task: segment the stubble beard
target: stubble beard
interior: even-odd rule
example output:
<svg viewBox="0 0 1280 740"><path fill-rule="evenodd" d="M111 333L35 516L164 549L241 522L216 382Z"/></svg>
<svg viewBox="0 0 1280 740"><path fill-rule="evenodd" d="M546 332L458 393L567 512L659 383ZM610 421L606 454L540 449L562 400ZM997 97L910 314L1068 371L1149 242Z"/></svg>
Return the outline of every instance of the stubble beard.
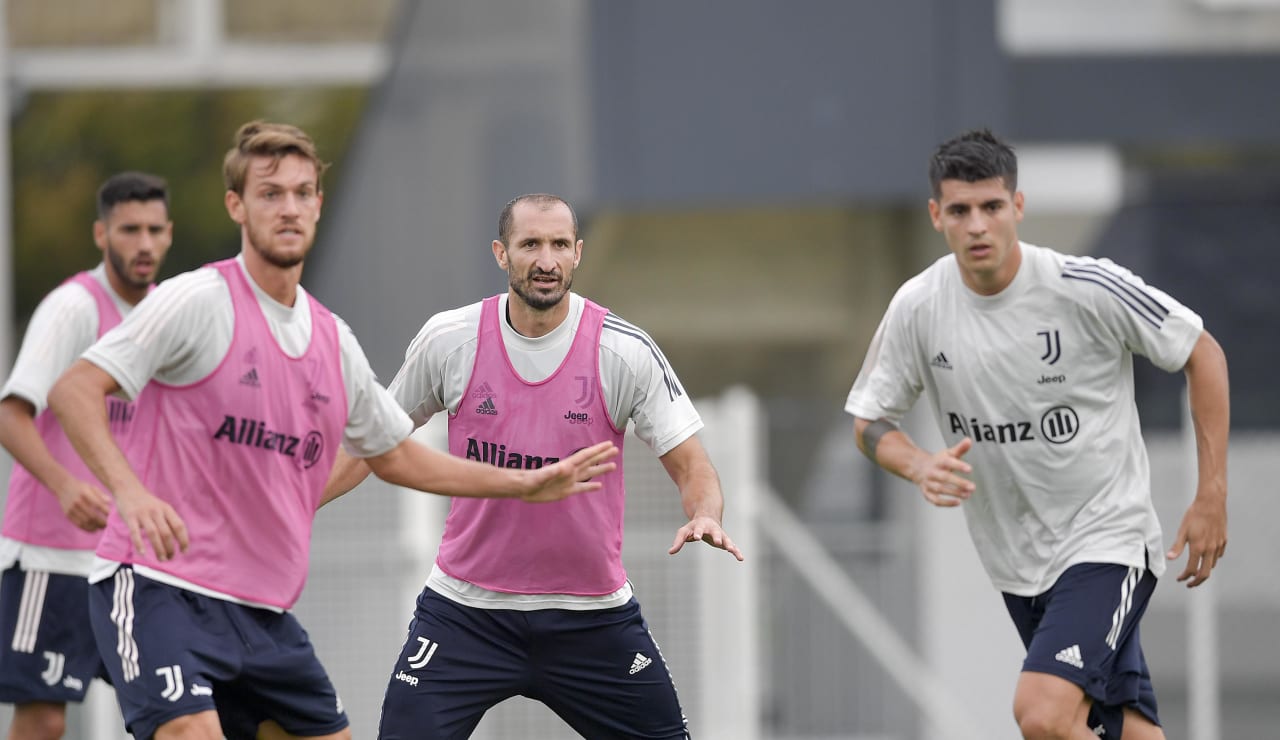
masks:
<svg viewBox="0 0 1280 740"><path fill-rule="evenodd" d="M523 279L512 276L509 280L510 288L528 307L536 311L547 311L557 306L569 293L572 283L572 274L561 278L559 289L549 294L535 292L526 287L532 284L532 277L548 274L540 272L531 274Z"/></svg>
<svg viewBox="0 0 1280 740"><path fill-rule="evenodd" d="M105 255L117 276L129 289L142 290L147 288L154 282L154 278L158 273L160 266L159 261L155 261L155 267L150 278L137 279L132 276L124 257L115 248L108 237L105 249Z"/></svg>
<svg viewBox="0 0 1280 740"><path fill-rule="evenodd" d="M276 267L283 269L289 269L301 264L309 252L315 238L307 242L303 250L299 254L282 255L273 251L268 247L263 246L263 243L270 243L270 234L261 239L251 225L247 230L250 245L263 260Z"/></svg>

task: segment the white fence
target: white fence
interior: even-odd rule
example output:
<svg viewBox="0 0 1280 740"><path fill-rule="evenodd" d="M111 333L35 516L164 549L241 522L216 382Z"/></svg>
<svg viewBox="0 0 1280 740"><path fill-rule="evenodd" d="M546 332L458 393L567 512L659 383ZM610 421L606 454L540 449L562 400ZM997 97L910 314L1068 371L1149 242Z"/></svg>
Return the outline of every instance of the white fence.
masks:
<svg viewBox="0 0 1280 740"><path fill-rule="evenodd" d="M647 619L674 676L694 735L701 740L920 740L1017 737L1009 709L1020 650L997 596L981 573L957 512L934 510L896 478L873 483L888 487L890 502L885 520L854 522L805 520L766 484L766 421L752 395L735 390L697 404L707 424L703 436L727 491L726 528L747 554L745 564L704 546L666 555L672 536L683 520L678 494L650 450L631 437L624 458L629 492L624 557ZM374 480L322 511L317 519L311 579L297 611L345 701L356 739L375 737L381 699L417 596L434 556L446 507L445 499L396 490ZM1274 701L1280 698L1280 649L1265 629L1280 612L1280 595L1264 567L1274 560L1276 540L1262 530L1280 511L1273 499L1248 495L1266 473L1277 446L1275 435L1237 435L1232 447L1232 545L1215 581L1223 634L1202 636L1223 649L1224 737L1263 737L1274 728ZM1188 681L1194 678L1185 641L1188 605L1209 594L1187 593L1169 577L1158 590L1144 625L1144 638L1171 737L1186 736ZM572 732L542 705L516 698L489 712L476 734L480 740L573 738ZM1178 435L1149 436L1156 496L1169 541L1185 504L1186 468ZM109 687L93 687L88 707L70 712L69 740L121 740L124 736ZM851 497L872 486L870 466L857 459L828 480ZM433 424L419 434L438 444L442 430ZM0 706L0 727L7 726L9 709Z"/></svg>

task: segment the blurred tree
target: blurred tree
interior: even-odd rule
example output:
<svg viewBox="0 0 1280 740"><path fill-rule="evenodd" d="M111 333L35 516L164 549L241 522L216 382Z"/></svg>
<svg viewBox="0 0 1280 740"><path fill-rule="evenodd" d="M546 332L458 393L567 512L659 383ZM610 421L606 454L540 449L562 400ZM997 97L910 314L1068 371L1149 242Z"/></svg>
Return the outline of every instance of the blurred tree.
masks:
<svg viewBox="0 0 1280 740"><path fill-rule="evenodd" d="M26 98L12 128L15 317L21 329L42 296L73 272L95 266L101 257L92 242L96 189L105 178L121 170L146 170L168 179L176 239L160 277L169 276L238 252L238 234L223 208L222 159L239 124L257 117L296 124L316 139L323 158L334 164L323 185L330 193L341 174L340 164L364 104L365 89L309 89L298 91L128 91L36 94Z"/></svg>

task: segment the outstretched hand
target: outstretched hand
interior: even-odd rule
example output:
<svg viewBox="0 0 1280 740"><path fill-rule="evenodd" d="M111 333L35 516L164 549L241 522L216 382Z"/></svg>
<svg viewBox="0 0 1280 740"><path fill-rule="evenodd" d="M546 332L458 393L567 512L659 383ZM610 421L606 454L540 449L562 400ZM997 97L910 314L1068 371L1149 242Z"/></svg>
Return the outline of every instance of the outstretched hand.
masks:
<svg viewBox="0 0 1280 740"><path fill-rule="evenodd" d="M914 479L927 501L936 506L943 507L955 507L970 497L975 488L973 482L961 476L972 472L972 467L961 458L971 449L973 442L967 436L954 446L942 450L928 457L924 462Z"/></svg>
<svg viewBox="0 0 1280 740"><path fill-rule="evenodd" d="M673 544L669 550L669 554L676 554L682 549L685 543L700 541L730 553L739 561L743 561L744 557L738 548L723 530L719 522L708 516L698 516L691 520L677 531Z"/></svg>
<svg viewBox="0 0 1280 740"><path fill-rule="evenodd" d="M82 530L89 532L95 532L104 528L110 512L111 498L98 487L85 481L73 478L70 484L54 490L55 495L66 518Z"/></svg>
<svg viewBox="0 0 1280 740"><path fill-rule="evenodd" d="M521 494L521 500L532 503L541 503L557 501L570 496L600 489L604 485L592 478L616 470L616 463L610 461L620 452L612 441L605 441L583 449L552 465L529 471L531 482L530 488Z"/></svg>
<svg viewBox="0 0 1280 740"><path fill-rule="evenodd" d="M1188 547L1188 559L1185 569L1176 577L1178 582L1188 581L1187 588L1196 587L1208 579L1212 570L1224 555L1227 541L1227 518L1225 497L1209 499L1197 496L1184 515L1173 546L1166 555L1168 560L1175 560L1180 556L1184 547Z"/></svg>

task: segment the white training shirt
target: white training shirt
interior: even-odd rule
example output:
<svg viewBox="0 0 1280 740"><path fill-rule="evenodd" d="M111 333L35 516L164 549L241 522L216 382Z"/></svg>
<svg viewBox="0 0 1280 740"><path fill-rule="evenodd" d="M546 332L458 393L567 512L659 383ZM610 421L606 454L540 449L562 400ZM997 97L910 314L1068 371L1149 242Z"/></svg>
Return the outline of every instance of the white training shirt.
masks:
<svg viewBox="0 0 1280 740"><path fill-rule="evenodd" d="M97 303L93 295L80 284L67 282L54 289L38 305L29 323L10 375L0 392L0 398L17 397L31 404L37 417L46 410L48 393L57 379L97 338L99 319ZM71 575L86 576L92 566L92 551L78 551L32 545L0 536L0 571L18 563L26 570L39 570ZM122 317L127 316L134 307L116 293L109 283L104 264L100 264L88 273L104 287Z"/></svg>
<svg viewBox="0 0 1280 740"><path fill-rule="evenodd" d="M900 421L922 392L927 393L946 445L952 446L968 435L975 443L965 458L972 466L976 493L962 505L973 542L993 584L1001 591L1025 597L1044 593L1071 564L1101 562L1149 568L1159 577L1165 566L1159 525L1151 500L1148 463L1134 398L1132 354L1141 354L1166 371L1182 370L1204 326L1198 315L1110 260L1068 256L1022 242L1022 263L1011 285L995 296L981 296L964 285L953 254L942 258L898 289L878 329L845 406L847 412L861 418Z"/></svg>
<svg viewBox="0 0 1280 740"><path fill-rule="evenodd" d="M634 433L660 457L697 433L704 424L657 344L643 331L611 313L606 316L600 340L600 372L603 397L615 427L623 430L632 421ZM477 352L481 302L431 316L407 349L406 360L388 389L419 427L438 412L456 412L470 379ZM498 308L503 342L514 369L525 381L540 382L552 374L567 356L584 311L585 301L580 295L569 293L569 313L564 322L544 336L533 338L520 335L507 322L507 295L501 296ZM446 597L472 607L532 610L547 608L578 609L610 608L627 602L633 594L629 582L613 594L597 597L556 594L527 595L492 592L445 574L435 566L426 584Z"/></svg>
<svg viewBox="0 0 1280 740"><path fill-rule="evenodd" d="M222 361L232 342L235 315L229 288L218 270L208 266L165 280L120 324L84 353L83 357L113 376L129 399L134 399L149 380L177 386L191 385L210 375ZM414 425L377 380L360 345L347 324L335 315L341 352L341 368L348 401L348 418L344 431L343 448L355 457L377 456L393 449L411 434ZM305 352L311 340L311 316L308 295L300 285L293 307L282 305L263 291L246 271L242 255L236 258L258 301L271 332L285 354L296 358ZM237 600L140 566L138 573L181 588L230 600ZM96 581L109 576L117 564L99 560L89 580Z"/></svg>

